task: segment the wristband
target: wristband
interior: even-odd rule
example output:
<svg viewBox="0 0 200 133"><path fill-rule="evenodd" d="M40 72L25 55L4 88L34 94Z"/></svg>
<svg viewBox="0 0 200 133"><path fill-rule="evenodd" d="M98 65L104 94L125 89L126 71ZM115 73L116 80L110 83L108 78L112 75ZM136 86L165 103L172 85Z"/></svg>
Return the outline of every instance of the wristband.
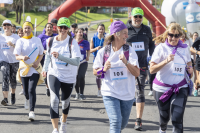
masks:
<svg viewBox="0 0 200 133"><path fill-rule="evenodd" d="M97 74L98 74L102 73L101 78L104 78L104 73L107 73L103 71L104 67L102 67L102 70L98 71Z"/></svg>
<svg viewBox="0 0 200 133"><path fill-rule="evenodd" d="M128 63L124 64L127 66L129 63L129 61L126 62Z"/></svg>

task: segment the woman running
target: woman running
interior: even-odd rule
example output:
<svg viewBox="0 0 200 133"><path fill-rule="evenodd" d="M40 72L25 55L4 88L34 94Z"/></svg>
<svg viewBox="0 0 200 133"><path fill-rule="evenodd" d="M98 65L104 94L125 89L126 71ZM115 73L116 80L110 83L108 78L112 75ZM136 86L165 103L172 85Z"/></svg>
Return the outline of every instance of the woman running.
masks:
<svg viewBox="0 0 200 133"><path fill-rule="evenodd" d="M46 52L46 40L50 37L56 36L58 34L53 34L53 24L51 23L47 23L45 26L45 34L43 34L43 33L38 36L41 40L42 42L42 44L44 48L44 55ZM50 94L49 88L47 83L47 79L45 77L46 90L46 94L49 98ZM44 61L45 57L43 57L41 61L41 65L43 66L44 65Z"/></svg>
<svg viewBox="0 0 200 133"><path fill-rule="evenodd" d="M110 31L110 35L106 37L104 44L106 46L99 50L95 59L93 67L93 72L95 75L99 75L103 78L101 92L102 92L104 104L109 118L110 124L110 133L120 133L126 126L128 122L131 110L133 103L135 92L135 77L139 76L140 72L137 55L133 48L126 44L126 40L128 37L128 30L125 24L121 21L116 21L111 24Z"/></svg>
<svg viewBox="0 0 200 133"><path fill-rule="evenodd" d="M61 92L62 111L62 115L60 119L61 127L60 125L59 133L66 133L67 131L67 118L70 106L70 99L73 88L76 82L77 68L80 62L81 53L78 44L75 39L72 39L71 35L69 32L70 26L70 22L68 18L63 17L58 20L57 26L58 32L58 36L53 37L48 39L47 42L47 52L45 58L44 66L43 71L42 73L44 77L47 75L47 81L49 86L50 92L50 100L51 98L50 111L51 121L54 129L52 133L58 133L59 108L59 92L61 88L62 94ZM47 72L48 70L48 75L46 74Z"/></svg>
<svg viewBox="0 0 200 133"><path fill-rule="evenodd" d="M189 74L192 78L193 69L192 66L191 58L189 53L187 44L183 44L180 38L183 33L180 25L176 23L171 23L168 27L166 31L160 36L156 38L155 43L159 45L155 49L151 60L150 69L150 74L157 73L156 77L153 82L153 95L158 106L160 117L160 121L159 125L160 125L159 133L166 133L168 123L171 117L173 128L173 133L183 133L183 118L187 100L187 98L192 89L188 87ZM187 72L185 71L187 67Z"/></svg>
<svg viewBox="0 0 200 133"><path fill-rule="evenodd" d="M29 118L31 121L35 119L34 108L35 110L36 96L36 86L42 83L43 81L43 79L40 74L42 69L40 62L41 61L43 57L43 53L44 49L42 45L41 40L37 37L33 37L32 30L33 30L32 23L28 22L25 22L23 25L24 36L17 41L16 46L14 52L15 55L17 60L20 60L19 71L18 69L17 78L20 82L22 82L24 93L26 99L24 107L26 108L24 109L30 109ZM30 107L29 105L30 103Z"/></svg>
<svg viewBox="0 0 200 133"><path fill-rule="evenodd" d="M11 90L11 94L10 92L11 98L11 103L12 105L15 104L16 100L15 95L16 85L17 87L16 74L17 73L19 66L19 61L17 60L16 59L14 54L13 53L15 46L16 42L19 38L20 37L16 34L14 34L11 32L12 28L12 24L10 20L4 20L2 26L3 26L4 34L2 34L1 44L2 56L1 58L5 61L0 63L1 69L5 69L6 70L1 70L3 74L3 83L2 88L3 86L3 93L4 99L2 100L1 104L5 106L8 104L8 98L9 86L9 82L10 80Z"/></svg>
<svg viewBox="0 0 200 133"><path fill-rule="evenodd" d="M104 24L99 24L97 28L97 35L95 35L92 39L91 37L90 46L90 52L93 53L94 57L94 61L98 52L103 46L105 34L105 28ZM102 97L101 92L101 81L100 77L102 77L98 75L96 78L97 88L98 86L98 92L97 97Z"/></svg>
<svg viewBox="0 0 200 133"><path fill-rule="evenodd" d="M75 99L78 100L76 99L84 100L86 99L84 95L85 79L85 75L87 70L88 64L90 53L90 46L89 42L83 39L83 30L81 29L77 29L75 32L75 38L79 45L81 53L80 66L79 64L77 79L75 87L76 91L76 95Z"/></svg>

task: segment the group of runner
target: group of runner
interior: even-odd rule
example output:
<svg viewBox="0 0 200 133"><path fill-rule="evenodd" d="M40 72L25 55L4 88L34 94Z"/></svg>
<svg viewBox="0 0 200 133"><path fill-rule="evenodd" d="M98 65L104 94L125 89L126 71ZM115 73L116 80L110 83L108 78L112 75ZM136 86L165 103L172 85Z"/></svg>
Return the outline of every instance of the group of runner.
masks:
<svg viewBox="0 0 200 133"><path fill-rule="evenodd" d="M199 63L199 47L200 39L197 32L193 34L193 42L188 38L186 33L178 23L172 22L164 33L157 37L153 37L150 28L143 24L144 11L138 6L131 11L131 19L125 24L116 18L109 28L109 33L105 34L105 26L102 24L98 24L97 31L88 43L87 36L87 29L79 28L77 24L71 24L69 18L52 19L51 22L46 24L42 34L35 38L32 33L33 27L32 22L25 22L22 29L18 29L17 34L12 29L12 24L10 20L4 20L2 24L4 32L0 37L0 64L3 77L2 89L4 98L0 103L5 106L8 105L9 83L11 87L11 102L12 106L16 102L15 93L17 81L21 83L22 89L20 95L25 95L25 101L24 108L29 110L29 120L35 120L35 115L34 111L36 102L36 87L45 81L46 87L46 95L50 97L50 114L53 127L53 133L67 133L67 121L70 105L70 99L74 87L76 91L75 100L85 100L84 92L85 84L85 79L90 53L94 54L93 67L93 73L96 77L96 82L98 90L97 96L102 97L110 123L110 133L121 133L126 126L128 122L132 106L136 103L136 116L135 129L142 132L142 119L145 103L145 95L144 91L147 74L149 69L151 90L149 95L153 95L158 106L160 116L159 127L159 133L165 133L170 119L170 112L173 129L173 133L183 133L183 116L188 95L192 93L193 85L191 79L194 73L195 77L194 96L198 96L199 74L200 68ZM62 114L60 118L60 127L58 131L59 115L59 104L60 100L62 104ZM58 95L61 88L61 101ZM149 54L152 58L147 58Z"/></svg>

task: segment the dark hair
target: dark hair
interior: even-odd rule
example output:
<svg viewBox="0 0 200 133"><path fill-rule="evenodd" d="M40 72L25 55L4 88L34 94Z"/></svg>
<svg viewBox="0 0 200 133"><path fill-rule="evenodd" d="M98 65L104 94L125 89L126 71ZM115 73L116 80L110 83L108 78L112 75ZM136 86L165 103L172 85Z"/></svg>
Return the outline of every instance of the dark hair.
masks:
<svg viewBox="0 0 200 133"><path fill-rule="evenodd" d="M175 23L177 22L175 21L171 21L170 24Z"/></svg>
<svg viewBox="0 0 200 133"><path fill-rule="evenodd" d="M83 33L83 31L82 28L79 28L75 30L75 34L74 38L76 38L76 35L80 29Z"/></svg>
<svg viewBox="0 0 200 133"><path fill-rule="evenodd" d="M13 25L11 26L16 28L16 25L15 24L11 24Z"/></svg>
<svg viewBox="0 0 200 133"><path fill-rule="evenodd" d="M19 32L23 32L23 30L24 29L20 28L17 30L17 34L19 34Z"/></svg>
<svg viewBox="0 0 200 133"><path fill-rule="evenodd" d="M193 35L196 33L198 35L199 35L198 32L194 32Z"/></svg>
<svg viewBox="0 0 200 133"><path fill-rule="evenodd" d="M111 44L111 42L113 42L115 40L114 35L109 35L105 38L104 42L104 46L109 45L107 44Z"/></svg>
<svg viewBox="0 0 200 133"><path fill-rule="evenodd" d="M50 24L53 28L53 24L51 23L47 23L45 26L45 28L46 28L48 24Z"/></svg>
<svg viewBox="0 0 200 133"><path fill-rule="evenodd" d="M104 27L105 30L105 25L100 23L97 27L97 30L100 26Z"/></svg>
<svg viewBox="0 0 200 133"><path fill-rule="evenodd" d="M51 23L56 23L57 25L58 21L58 20L54 18L51 20Z"/></svg>

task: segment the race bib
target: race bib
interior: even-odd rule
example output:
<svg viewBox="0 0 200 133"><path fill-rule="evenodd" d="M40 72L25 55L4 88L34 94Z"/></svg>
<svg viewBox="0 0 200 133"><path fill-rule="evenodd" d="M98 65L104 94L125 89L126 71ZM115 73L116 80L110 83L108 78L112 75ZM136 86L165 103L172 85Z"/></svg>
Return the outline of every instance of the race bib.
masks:
<svg viewBox="0 0 200 133"><path fill-rule="evenodd" d="M133 42L132 45L135 49L135 51L145 51L144 42Z"/></svg>
<svg viewBox="0 0 200 133"><path fill-rule="evenodd" d="M10 48L6 42L2 42L4 43L1 43L1 49L10 49Z"/></svg>
<svg viewBox="0 0 200 133"><path fill-rule="evenodd" d="M67 63L62 61L58 59L56 59L56 64L61 65L67 65ZM66 53L68 52L65 53L64 51L64 55L63 53L62 56L70 58L70 53Z"/></svg>
<svg viewBox="0 0 200 133"><path fill-rule="evenodd" d="M175 56L173 63L174 61L173 68L173 75L184 76L185 70L186 65L181 61L184 59L176 57Z"/></svg>
<svg viewBox="0 0 200 133"><path fill-rule="evenodd" d="M128 78L127 75L127 68L123 67L116 67L114 68L110 68L110 76L111 80L118 80L127 79Z"/></svg>

